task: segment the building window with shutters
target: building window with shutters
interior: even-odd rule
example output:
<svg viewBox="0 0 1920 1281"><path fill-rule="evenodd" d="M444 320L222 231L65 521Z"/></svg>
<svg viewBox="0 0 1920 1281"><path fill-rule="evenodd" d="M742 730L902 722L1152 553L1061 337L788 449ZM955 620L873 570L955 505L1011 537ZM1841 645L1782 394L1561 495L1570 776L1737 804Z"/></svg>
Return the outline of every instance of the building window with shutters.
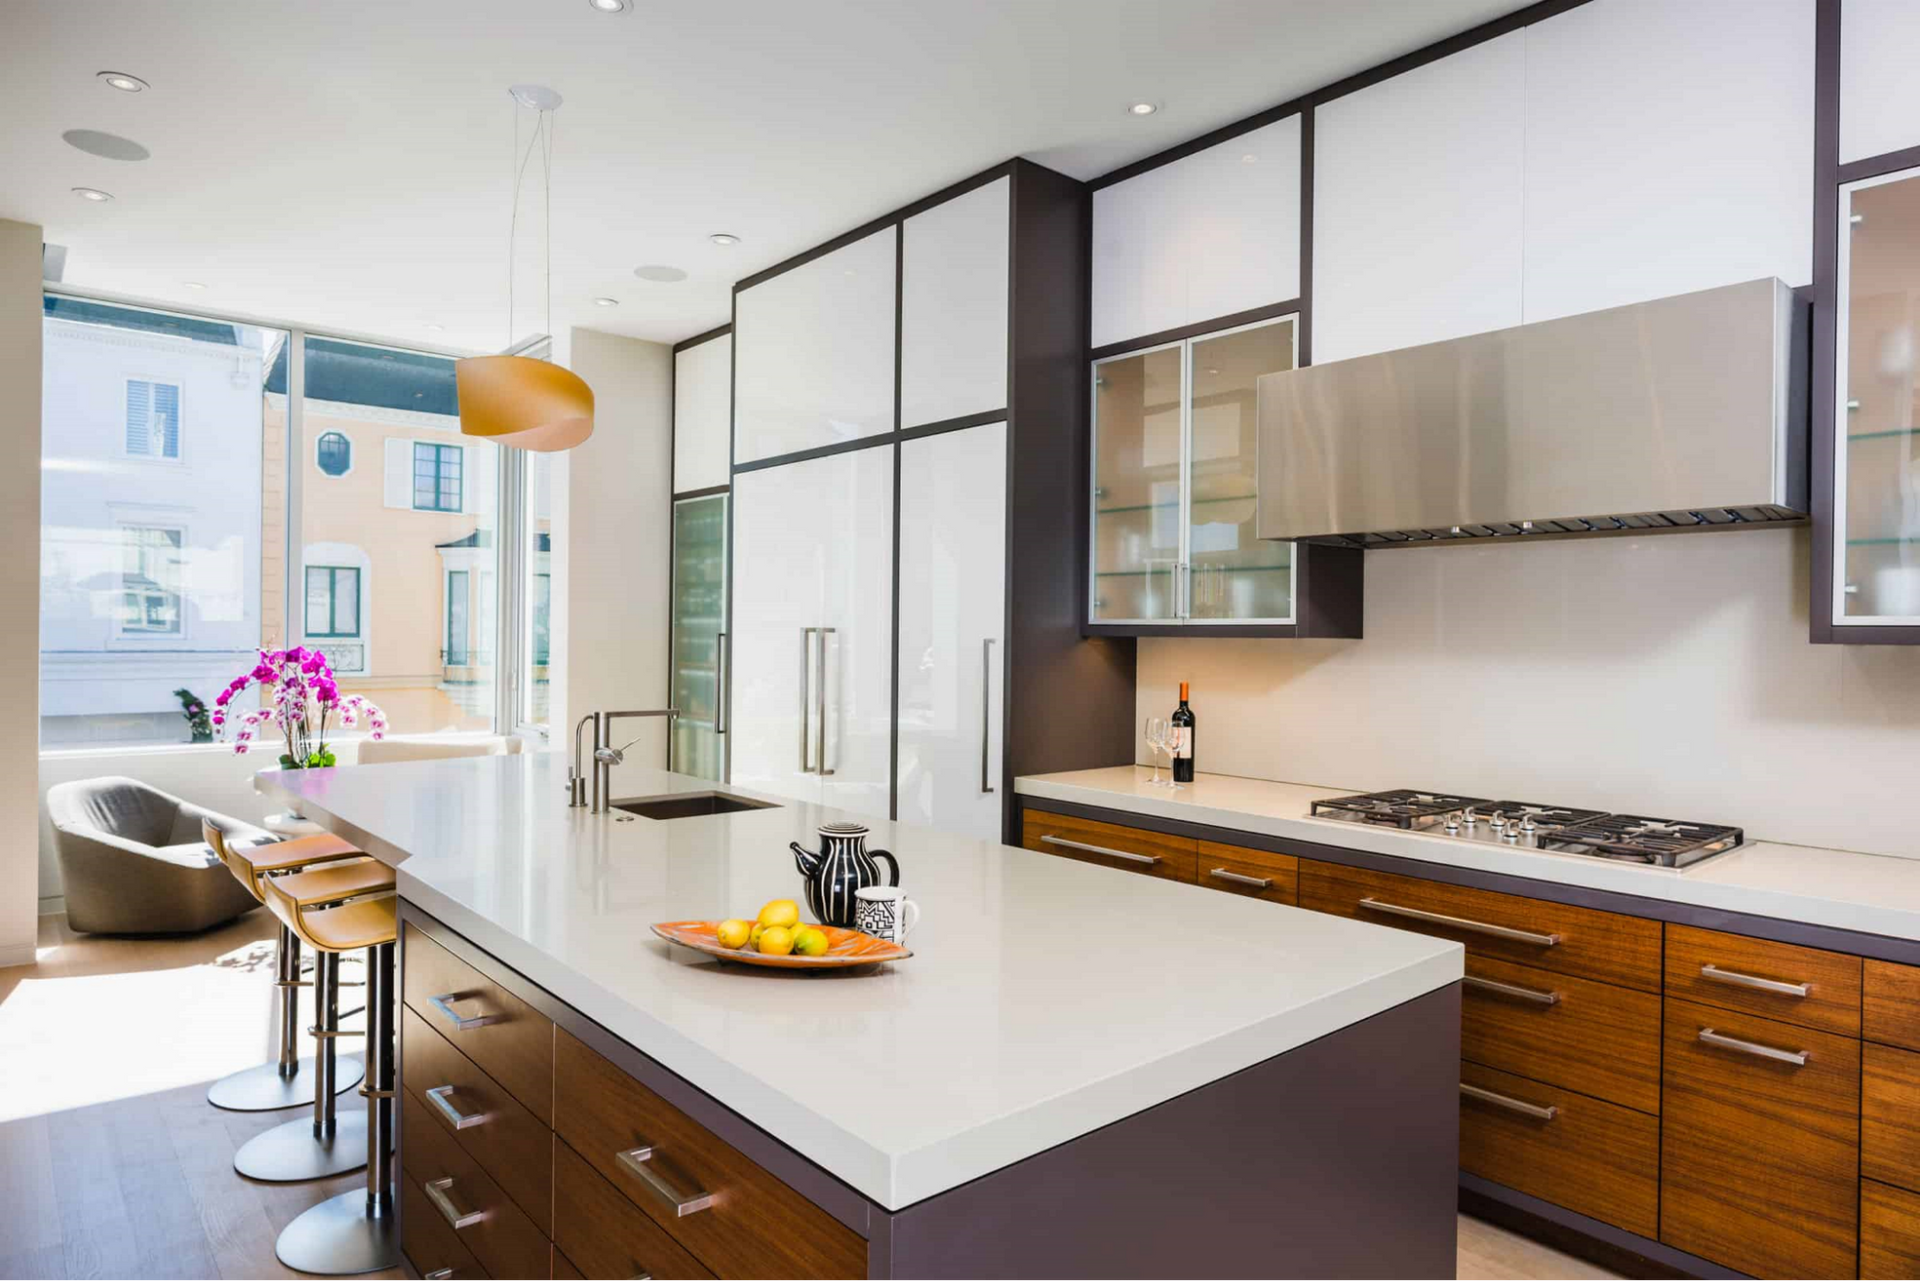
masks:
<svg viewBox="0 0 1920 1281"><path fill-rule="evenodd" d="M352 465L352 446L348 437L342 432L330 430L321 434L316 441L316 463L320 471L331 478L345 475Z"/></svg>
<svg viewBox="0 0 1920 1281"><path fill-rule="evenodd" d="M125 451L128 457L178 461L181 455L180 388L178 384L144 379L128 379L126 384Z"/></svg>
<svg viewBox="0 0 1920 1281"><path fill-rule="evenodd" d="M305 636L310 639L358 638L360 634L360 570L355 567L309 565L306 569Z"/></svg>
<svg viewBox="0 0 1920 1281"><path fill-rule="evenodd" d="M459 512L463 505L463 469L464 449L458 445L445 445L416 441L413 445L413 506L415 510Z"/></svg>

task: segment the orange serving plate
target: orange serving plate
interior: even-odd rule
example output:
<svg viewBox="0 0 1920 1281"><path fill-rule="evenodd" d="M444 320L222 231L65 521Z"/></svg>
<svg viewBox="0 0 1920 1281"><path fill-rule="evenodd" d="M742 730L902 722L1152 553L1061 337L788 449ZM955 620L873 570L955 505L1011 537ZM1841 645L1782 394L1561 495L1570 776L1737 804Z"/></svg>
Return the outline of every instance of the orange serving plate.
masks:
<svg viewBox="0 0 1920 1281"><path fill-rule="evenodd" d="M856 931L824 925L817 926L829 939L829 949L821 956L769 955L752 950L727 948L717 941L719 921L681 921L657 923L650 928L659 937L729 961L776 968L809 969L846 968L903 959L911 956L913 952L901 945Z"/></svg>

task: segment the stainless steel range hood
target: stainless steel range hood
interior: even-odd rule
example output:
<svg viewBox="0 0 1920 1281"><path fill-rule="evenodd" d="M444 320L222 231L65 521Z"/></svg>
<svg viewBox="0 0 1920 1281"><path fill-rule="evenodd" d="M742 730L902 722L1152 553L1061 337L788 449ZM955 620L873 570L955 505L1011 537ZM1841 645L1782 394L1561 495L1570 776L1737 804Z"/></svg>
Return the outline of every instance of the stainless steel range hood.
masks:
<svg viewBox="0 0 1920 1281"><path fill-rule="evenodd" d="M1259 379L1259 537L1377 547L1477 538L1636 532L1800 521L1807 513L1806 308L1779 280L1767 279L1264 376Z"/></svg>

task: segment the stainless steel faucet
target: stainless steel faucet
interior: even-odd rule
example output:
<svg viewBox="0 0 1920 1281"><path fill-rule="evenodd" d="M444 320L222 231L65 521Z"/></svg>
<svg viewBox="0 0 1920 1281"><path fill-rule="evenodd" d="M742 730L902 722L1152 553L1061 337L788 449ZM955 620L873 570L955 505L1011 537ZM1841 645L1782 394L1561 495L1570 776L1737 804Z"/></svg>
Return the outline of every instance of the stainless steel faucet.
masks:
<svg viewBox="0 0 1920 1281"><path fill-rule="evenodd" d="M589 806L587 764L582 754L581 732L590 720L594 727L591 763L591 788L590 813L606 813L610 807L611 785L611 767L624 761L624 751L639 741L637 737L618 747L609 745L613 723L622 718L666 717L670 721L679 715L678 708L615 711L589 713L576 723L573 751L569 774L570 807Z"/></svg>

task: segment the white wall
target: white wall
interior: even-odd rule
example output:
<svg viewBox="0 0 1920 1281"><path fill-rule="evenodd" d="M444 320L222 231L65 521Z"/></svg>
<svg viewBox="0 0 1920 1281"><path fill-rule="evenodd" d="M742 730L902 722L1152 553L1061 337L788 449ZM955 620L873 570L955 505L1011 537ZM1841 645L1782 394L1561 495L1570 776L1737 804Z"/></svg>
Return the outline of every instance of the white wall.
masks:
<svg viewBox="0 0 1920 1281"><path fill-rule="evenodd" d="M38 798L32 782L38 749L38 597L40 518L42 228L0 219L0 525L9 553L0 559L0 633L0 688L7 690L10 708L0 720L0 966L31 963L37 936L37 862L32 835Z"/></svg>
<svg viewBox="0 0 1920 1281"><path fill-rule="evenodd" d="M1191 680L1200 770L1360 790L1407 786L1741 825L1754 838L1920 858L1908 801L1920 772L1920 648L1810 645L1807 638L1809 533L1803 528L1375 551L1366 555L1365 640L1140 640L1137 714L1164 714L1174 706L1176 681Z"/></svg>
<svg viewBox="0 0 1920 1281"><path fill-rule="evenodd" d="M553 646L564 658L556 675L554 743L560 751L571 748L572 720L594 710L662 708L668 687L671 485L672 352L669 346L578 328L572 330L568 365L594 389L595 434L568 456L563 498L555 503L556 544L565 560L563 602L556 592ZM645 735L627 757L636 764L665 769L667 737L664 720L652 726L630 721L616 729L624 738Z"/></svg>

